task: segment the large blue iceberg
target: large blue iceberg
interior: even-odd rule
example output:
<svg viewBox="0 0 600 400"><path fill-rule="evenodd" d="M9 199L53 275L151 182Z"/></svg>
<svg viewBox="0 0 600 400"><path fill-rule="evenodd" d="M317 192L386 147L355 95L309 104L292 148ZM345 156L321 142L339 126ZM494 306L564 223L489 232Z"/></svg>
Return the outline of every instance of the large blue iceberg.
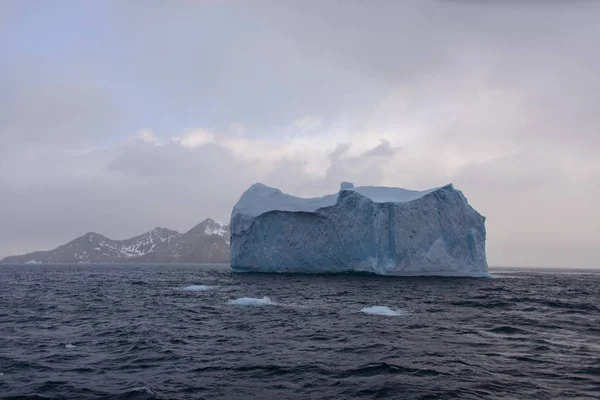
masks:
<svg viewBox="0 0 600 400"><path fill-rule="evenodd" d="M456 276L489 277L485 248L485 218L470 206L462 192L449 185L424 191L417 191L388 187L354 187L351 183L343 182L339 193L316 198L298 198L259 183L252 185L241 197L232 210L230 260L233 271L242 272L317 273L366 272L384 275L409 276Z"/></svg>

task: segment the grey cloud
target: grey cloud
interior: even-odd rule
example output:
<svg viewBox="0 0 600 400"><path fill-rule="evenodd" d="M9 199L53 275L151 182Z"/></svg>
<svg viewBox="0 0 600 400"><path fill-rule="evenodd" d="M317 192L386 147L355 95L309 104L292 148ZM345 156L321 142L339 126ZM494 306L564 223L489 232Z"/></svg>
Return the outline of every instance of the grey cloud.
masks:
<svg viewBox="0 0 600 400"><path fill-rule="evenodd" d="M381 144L376 147L365 152L360 156L367 158L371 157L391 157L396 155L400 150L399 148L393 147L389 141L385 139L381 139Z"/></svg>
<svg viewBox="0 0 600 400"><path fill-rule="evenodd" d="M270 186L279 188L285 192L301 197L312 197L321 196L325 193L334 193L338 188L335 183L329 184L323 180L305 173L306 162L303 160L288 158L284 158L276 163L272 171L265 176L258 179L261 182Z"/></svg>
<svg viewBox="0 0 600 400"><path fill-rule="evenodd" d="M108 167L110 171L120 173L139 178L163 178L183 176L191 176L212 170L216 172L221 168L226 172L231 173L243 167L242 163L234 159L230 152L218 145L209 144L193 149L186 149L177 144L173 143L162 146L156 146L138 141L135 146L125 146L120 153ZM200 174L197 178L205 178Z"/></svg>
<svg viewBox="0 0 600 400"><path fill-rule="evenodd" d="M40 60L34 57L14 57L0 68L0 138L4 143L3 150L29 149L49 147L64 148L77 148L83 145L96 142L104 136L111 134L115 126L114 121L120 116L106 89L86 80L82 77L69 76L38 66Z"/></svg>
<svg viewBox="0 0 600 400"><path fill-rule="evenodd" d="M468 185L477 186L491 191L500 191L517 194L529 190L542 190L565 179L556 160L545 159L534 153L521 153L505 157L486 162L472 163L462 168L457 178L459 182L464 182Z"/></svg>
<svg viewBox="0 0 600 400"><path fill-rule="evenodd" d="M488 248L489 257L507 265L526 265L539 266L543 263L549 266L595 266L594 260L598 255L598 238L594 228L600 223L600 214L593 209L594 197L600 194L599 187L592 184L600 178L600 173L589 179L576 179L564 174L560 167L561 160L538 153L523 153L518 155L486 163L469 165L453 178L454 183L465 192L471 204L487 216Z"/></svg>
<svg viewBox="0 0 600 400"><path fill-rule="evenodd" d="M399 149L393 148L388 140L381 140L381 144L356 156L347 155L351 147L347 144L339 144L329 157L330 164L327 170L325 180L329 185L338 184L343 181L352 181L358 185L376 185L381 183L384 172L383 168L389 160L395 157L398 153Z"/></svg>

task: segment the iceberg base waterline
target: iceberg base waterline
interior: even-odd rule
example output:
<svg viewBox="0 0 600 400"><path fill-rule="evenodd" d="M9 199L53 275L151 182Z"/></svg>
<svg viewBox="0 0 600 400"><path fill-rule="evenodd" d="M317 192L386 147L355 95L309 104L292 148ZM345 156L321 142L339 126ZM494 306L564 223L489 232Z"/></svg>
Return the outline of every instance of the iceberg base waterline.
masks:
<svg viewBox="0 0 600 400"><path fill-rule="evenodd" d="M262 274L293 274L322 275L351 274L358 274L373 275L395 277L461 277L484 278L492 278L493 276L488 271L463 271L459 272L453 271L399 271L392 273L377 273L377 271L344 269L345 270L323 268L315 269L306 269L280 268L270 269L250 267L231 266L232 273L247 274Z"/></svg>

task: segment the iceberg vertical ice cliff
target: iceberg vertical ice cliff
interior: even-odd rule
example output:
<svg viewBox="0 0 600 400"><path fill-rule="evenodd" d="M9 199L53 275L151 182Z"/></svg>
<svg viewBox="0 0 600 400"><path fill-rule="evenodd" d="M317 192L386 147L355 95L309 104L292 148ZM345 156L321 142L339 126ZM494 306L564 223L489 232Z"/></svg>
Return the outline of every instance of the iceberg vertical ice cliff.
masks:
<svg viewBox="0 0 600 400"><path fill-rule="evenodd" d="M406 276L429 275L489 277L485 251L485 218L470 206L462 192L449 185L424 191L416 191L386 187L354 187L351 183L343 182L339 193L316 198L299 198L285 194L279 190L258 183L251 186L242 196L232 210L230 260L232 269L237 272L291 272L314 273L369 272L377 274Z"/></svg>

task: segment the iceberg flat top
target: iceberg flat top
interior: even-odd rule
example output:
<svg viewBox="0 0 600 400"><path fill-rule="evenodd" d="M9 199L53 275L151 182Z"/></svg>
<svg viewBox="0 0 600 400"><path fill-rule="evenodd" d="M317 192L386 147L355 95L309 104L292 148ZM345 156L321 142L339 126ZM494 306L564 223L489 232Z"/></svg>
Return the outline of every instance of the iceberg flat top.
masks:
<svg viewBox="0 0 600 400"><path fill-rule="evenodd" d="M439 188L434 188L422 191L409 190L400 188L390 187L363 186L351 189L368 198L377 203L398 203L411 201L419 198L438 189Z"/></svg>
<svg viewBox="0 0 600 400"><path fill-rule="evenodd" d="M273 211L313 212L320 208L332 206L336 203L338 197L338 193L327 195L322 197L310 198L302 198L289 195L282 192L278 189L269 187L260 183L251 186L242 196L233 209L233 213L240 213L252 216L257 216L266 212ZM417 191L391 187L383 187L369 186L355 187L351 183L343 182L341 186L341 190L352 190L368 198L377 203L398 203L411 201L419 198L438 189L438 187L423 191Z"/></svg>

